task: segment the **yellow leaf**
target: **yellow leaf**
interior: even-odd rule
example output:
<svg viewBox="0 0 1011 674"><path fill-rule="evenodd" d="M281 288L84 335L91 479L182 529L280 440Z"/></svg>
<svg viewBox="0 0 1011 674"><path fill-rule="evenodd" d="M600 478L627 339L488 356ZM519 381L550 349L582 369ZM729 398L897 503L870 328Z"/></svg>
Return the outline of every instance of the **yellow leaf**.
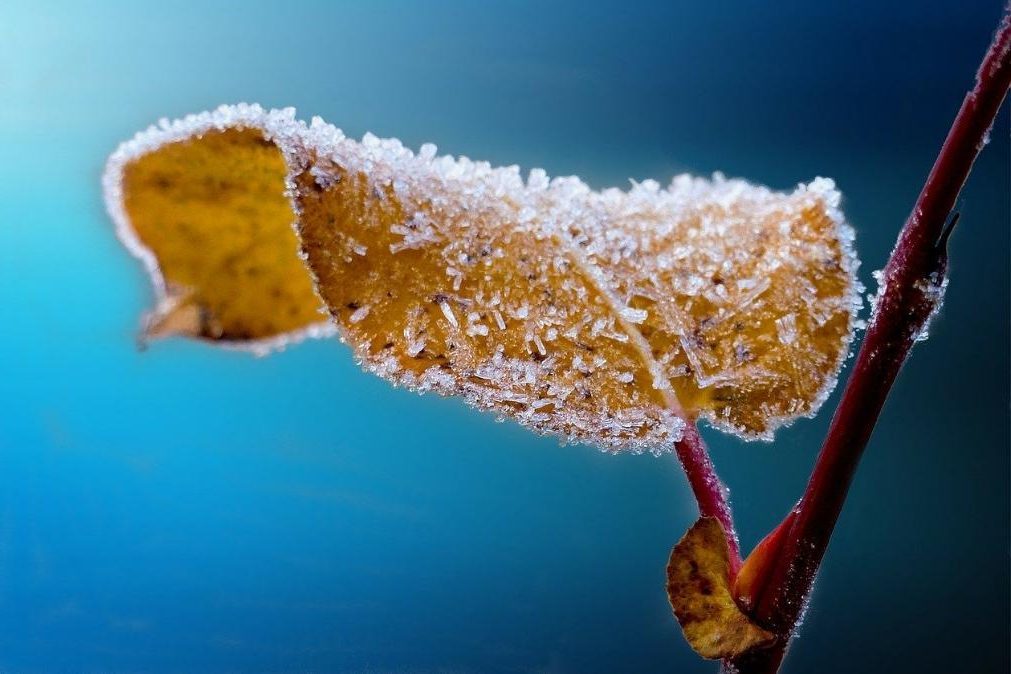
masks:
<svg viewBox="0 0 1011 674"><path fill-rule="evenodd" d="M700 518L688 531L672 551L667 570L667 592L675 615L690 646L702 657L712 659L733 658L753 649L771 644L776 639L775 635L754 624L736 603L731 591L730 568L726 536L722 526L716 518Z"/></svg>
<svg viewBox="0 0 1011 674"><path fill-rule="evenodd" d="M301 248L317 290L341 335L365 367L400 385L463 396L472 404L548 432L617 449L662 451L679 439L685 422L699 417L748 438L770 438L775 427L816 410L831 389L850 342L858 304L851 231L838 211L839 193L823 178L783 194L737 180L677 177L666 190L649 180L629 190L592 191L576 178L550 180L537 169L524 181L516 167L494 169L486 163L436 156L432 145L414 154L395 141L368 136L358 143L318 119L309 127L253 106L238 106L171 126L171 139L146 139L154 158L176 146L183 149L176 168L183 174L193 152L201 159L188 181L194 191L215 195L220 175L231 175L228 145L201 152L211 130L256 129L277 147L274 157L286 162ZM261 330L284 334L270 297L220 267L183 287L195 297L243 298L266 323ZM143 194L164 216L145 230L163 232L165 249L186 256L193 243L170 224L189 221L192 203L153 183ZM210 218L204 246L223 258L242 259L247 253L229 236L213 237ZM302 262L280 242L255 239L254 250L275 249L280 278L293 278L289 265ZM282 179L279 164L244 160L242 171L264 171L273 185ZM317 300L304 292L283 304L308 320ZM133 190L128 166L123 196L129 213ZM252 151L235 142L235 152Z"/></svg>
<svg viewBox="0 0 1011 674"><path fill-rule="evenodd" d="M145 322L146 337L178 334L262 350L307 334L333 332L322 315L309 275L297 254L298 246L293 227L294 215L284 189L288 165L271 131L286 118L275 112L277 119L257 114L255 126L241 124L241 115L224 125L207 115L191 118L173 126L153 127L123 146L110 158L105 179L107 204L117 223L120 237L131 251L146 262L158 295L158 303Z"/></svg>

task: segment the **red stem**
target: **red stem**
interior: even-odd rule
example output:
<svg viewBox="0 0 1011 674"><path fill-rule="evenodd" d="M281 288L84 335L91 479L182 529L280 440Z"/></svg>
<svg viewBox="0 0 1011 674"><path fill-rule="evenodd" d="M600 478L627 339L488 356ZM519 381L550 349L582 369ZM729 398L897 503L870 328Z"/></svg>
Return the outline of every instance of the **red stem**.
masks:
<svg viewBox="0 0 1011 674"><path fill-rule="evenodd" d="M739 544L735 530L728 498L728 490L718 477L704 442L701 437L695 424L688 419L682 440L676 443L675 451L681 463L697 502L700 515L704 517L714 517L723 525L727 538L732 576L736 575L741 563Z"/></svg>
<svg viewBox="0 0 1011 674"><path fill-rule="evenodd" d="M950 231L949 216L1011 83L1011 10L1005 9L1003 19L978 71L975 86L966 97L884 271L883 287L875 312L803 497L795 508L796 516L756 602L755 618L784 636L776 648L754 655L738 664L741 672L775 672L805 604L856 469L894 379L939 301L938 285L946 271L946 240Z"/></svg>

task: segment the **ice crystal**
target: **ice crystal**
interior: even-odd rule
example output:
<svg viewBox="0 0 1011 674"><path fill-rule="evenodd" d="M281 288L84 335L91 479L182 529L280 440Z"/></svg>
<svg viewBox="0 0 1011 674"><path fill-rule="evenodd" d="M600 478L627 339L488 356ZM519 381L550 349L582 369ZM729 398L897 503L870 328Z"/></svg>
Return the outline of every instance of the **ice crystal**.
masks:
<svg viewBox="0 0 1011 674"><path fill-rule="evenodd" d="M915 336L915 341L919 342L926 341L929 337L930 326L941 310L949 279L946 274L934 274L930 278L919 281L914 285L922 294L924 299L930 306L929 312Z"/></svg>

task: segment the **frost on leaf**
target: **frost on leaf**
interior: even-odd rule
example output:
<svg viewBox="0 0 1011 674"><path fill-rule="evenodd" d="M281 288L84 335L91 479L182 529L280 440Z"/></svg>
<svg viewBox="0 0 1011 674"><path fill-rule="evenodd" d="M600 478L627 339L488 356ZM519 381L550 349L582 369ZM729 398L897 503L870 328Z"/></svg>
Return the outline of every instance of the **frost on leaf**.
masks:
<svg viewBox="0 0 1011 674"><path fill-rule="evenodd" d="M667 570L667 586L668 596L675 615L690 646L702 657L712 659L733 658L753 649L768 645L775 640L775 635L755 625L737 604L731 591L730 566L726 535L721 524L714 518L699 518L672 551Z"/></svg>
<svg viewBox="0 0 1011 674"><path fill-rule="evenodd" d="M265 137L266 129L241 126L238 119L231 125L215 127L204 117L148 130L122 146L110 159L106 175L106 198L125 244L146 262L158 294L158 304L145 321L146 337L176 334L261 348L286 336L327 328L310 277L297 254L297 240L292 227L294 216L284 189L288 165L278 145Z"/></svg>
<svg viewBox="0 0 1011 674"><path fill-rule="evenodd" d="M819 179L790 193L778 193L737 180L678 177L665 190L651 180L624 190L593 191L576 178L550 179L537 169L524 181L516 167L500 168L462 158L437 157L434 145L413 153L398 142L368 135L359 143L316 118L310 127L252 106L237 106L183 124L177 142L211 129L260 129L285 163L302 256L337 330L366 368L412 389L460 395L473 404L541 430L615 449L668 450L696 416L748 438L769 438L777 426L815 411L831 389L850 342L858 299L850 231L838 210L839 195L830 180ZM236 279L226 296L254 298L263 291ZM175 229L165 235L182 248L193 245ZM286 265L291 259L285 247L274 261ZM302 298L307 320L316 300ZM241 261L247 250L236 246L230 253ZM261 303L259 315L268 320L271 307ZM227 248L228 239L214 239L214 247ZM200 280L185 287L194 294Z"/></svg>

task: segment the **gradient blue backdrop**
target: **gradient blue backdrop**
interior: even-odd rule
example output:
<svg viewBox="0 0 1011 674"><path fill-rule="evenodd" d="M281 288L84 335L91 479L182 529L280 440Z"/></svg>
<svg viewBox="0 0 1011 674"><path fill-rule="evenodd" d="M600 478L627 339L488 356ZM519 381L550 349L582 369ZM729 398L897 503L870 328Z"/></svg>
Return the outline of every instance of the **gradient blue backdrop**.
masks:
<svg viewBox="0 0 1011 674"><path fill-rule="evenodd" d="M716 169L784 189L820 174L836 177L858 235L865 280L885 259L1000 15L999 2L630 2L77 2L6 0L0 11L0 672L708 672L679 636L662 589L667 551L695 517L693 502L673 458L604 455L587 447L565 447L467 409L458 401L412 395L359 372L340 343L316 341L263 360L173 340L139 353L132 340L151 293L140 267L117 243L101 203L99 180L104 158L121 141L157 119L239 101L298 106L301 116L321 115L354 136L368 131L500 163L582 176L595 187ZM952 281L944 313L901 377L874 435L786 672L1000 672L1008 665L1008 249L1008 128L1006 111L963 196L962 219L952 245ZM826 413L795 425L769 446L708 434L717 463L732 488L743 541L750 548L799 495L828 419Z"/></svg>

